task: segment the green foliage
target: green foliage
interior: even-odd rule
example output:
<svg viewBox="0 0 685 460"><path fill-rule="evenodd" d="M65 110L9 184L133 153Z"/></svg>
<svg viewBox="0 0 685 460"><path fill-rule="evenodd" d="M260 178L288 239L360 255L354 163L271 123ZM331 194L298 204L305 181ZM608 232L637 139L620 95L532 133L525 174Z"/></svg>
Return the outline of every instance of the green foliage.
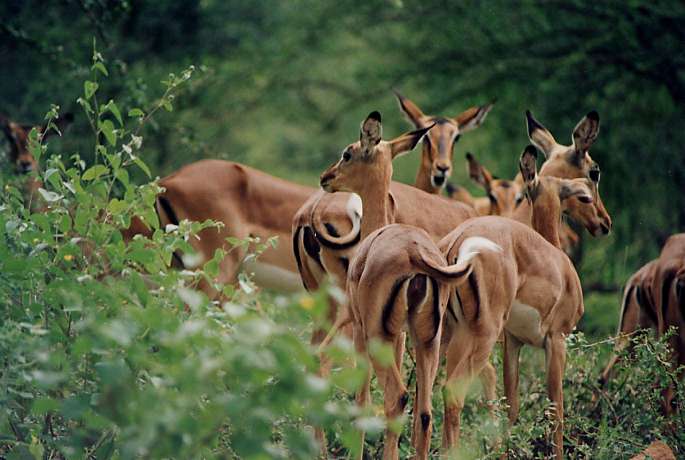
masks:
<svg viewBox="0 0 685 460"><path fill-rule="evenodd" d="M168 270L175 250L192 251L185 239L215 223L187 223L160 229L153 201L159 189L155 182L137 186L129 181L131 168L148 169L138 155L143 139L135 133L161 107L170 110L175 91L190 78L192 69L168 78L164 95L145 112L133 110L133 120L125 121L113 99L100 106L98 82L108 71L97 51L90 80L80 100L93 131L95 163L89 166L75 154L69 166L54 152L43 165L40 212L30 212L20 192L22 177L4 182L5 195L0 212L0 358L0 456L8 458L302 458L312 458L318 450L309 424L327 426L350 417L348 401L330 402L333 386L316 376L317 360L307 344L264 313L249 279L244 277L223 306L211 302L193 288L202 276L213 280L212 260L199 272ZM138 235L126 244L124 236L135 215L150 227L149 235ZM287 301L282 310L297 315L302 309L298 304ZM38 151L45 153L42 137L34 137ZM257 251L262 251L268 243L251 242ZM47 115L50 123L57 115L56 107ZM349 421L339 432L353 430Z"/></svg>

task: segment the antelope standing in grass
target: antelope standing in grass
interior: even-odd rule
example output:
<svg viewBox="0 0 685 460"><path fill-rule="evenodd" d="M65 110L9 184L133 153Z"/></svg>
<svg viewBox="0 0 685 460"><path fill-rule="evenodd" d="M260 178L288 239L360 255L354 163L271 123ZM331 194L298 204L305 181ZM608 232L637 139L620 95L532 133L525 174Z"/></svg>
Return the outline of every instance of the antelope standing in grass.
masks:
<svg viewBox="0 0 685 460"><path fill-rule="evenodd" d="M673 352L673 361L676 366L685 366L685 232L668 238L658 258L644 265L628 280L624 292L616 347L616 351L612 356L601 374L600 383L605 384L610 377L612 369L618 360L618 353L630 344L628 335L640 329L653 329L658 337L662 337L672 326L676 329L674 334L669 340L669 345ZM664 391L663 410L665 414L671 413L674 390L672 384ZM679 381L684 377L680 373Z"/></svg>
<svg viewBox="0 0 685 460"><path fill-rule="evenodd" d="M523 200L523 195L521 191L521 185L517 182L504 179L495 178L490 171L479 163L472 153L467 152L466 156L468 167L469 177L483 188L488 197L471 198L474 206L479 215L497 215L505 217L513 217L515 211L518 206ZM448 196L453 199L463 201L463 194L460 195L458 191L452 184L448 184L447 188Z"/></svg>
<svg viewBox="0 0 685 460"><path fill-rule="evenodd" d="M9 144L9 160L13 167L15 173L25 176L23 187L24 203L37 211L40 206L36 202L39 198L37 194L39 188L43 186L39 176L40 170L38 162L29 150L29 135L32 129L36 128L40 136L40 142L44 141L54 134L60 135L73 120L73 114L67 113L53 122L56 129L50 129L45 125L39 125L21 124L13 121L0 114L0 126Z"/></svg>
<svg viewBox="0 0 685 460"><path fill-rule="evenodd" d="M346 288L349 303L345 311L346 319L352 320L354 341L358 352L367 355L369 342L375 339L392 345L395 352L393 363L389 366L379 363L373 356L369 357L384 392L386 419L396 419L403 411L408 400L408 393L401 376L401 368L405 341L403 329L406 322L415 349L417 368L417 390L413 431L413 438L418 458L428 458L432 426L431 393L439 361L442 319L447 301L448 290L445 284L462 280L468 271L468 260L475 255L480 239L475 239L468 254L463 254L459 264L447 268L444 259L431 236L424 230L408 225L394 224L396 210L388 196L392 177L392 160L412 148L431 126L402 135L391 141L381 141L381 121L379 112L372 112L362 124L359 142L349 145L343 152L342 158L321 175L321 186L327 192L347 191L358 193L366 211L361 222L361 242L348 270ZM388 427L385 436L383 459L398 458L398 434ZM369 402L370 373L357 396L358 403L363 406ZM444 206L447 202L439 200L432 203ZM431 196L417 190L417 195ZM406 209L414 214L415 209Z"/></svg>
<svg viewBox="0 0 685 460"><path fill-rule="evenodd" d="M613 368L619 359L619 354L626 346L630 346L630 340L629 335L640 329L652 329L657 330L658 318L657 308L655 306L652 288L657 258L647 263L631 276L626 284L623 293L615 352L612 356L602 372L599 383L603 385L609 380Z"/></svg>
<svg viewBox="0 0 685 460"><path fill-rule="evenodd" d="M469 383L484 367L498 337L504 330L504 378L505 392L509 405L509 421L514 423L518 415L518 365L520 347L524 344L544 348L547 358L547 385L550 398L555 405L554 450L556 456L561 459L563 435L563 395L562 382L565 359L565 338L574 328L583 313L582 289L576 271L566 255L542 236L540 230L558 231L562 202L576 196L586 207L594 207L594 193L587 181L545 178L556 182L545 184L536 171L536 150L530 145L521 155L520 168L530 202L535 230L518 222L495 216L481 217L467 221L438 243L449 264L458 260L461 247L472 237L487 238L502 248L502 253L484 252L473 261L468 282L456 287L451 294L445 328L450 341L447 350L447 380L444 392L445 408L443 432L443 448L452 448L458 441L461 412ZM599 225L599 217L593 222L583 222L588 226Z"/></svg>
<svg viewBox="0 0 685 460"><path fill-rule="evenodd" d="M570 179L584 177L588 178L599 185L600 171L598 164L590 157L589 150L596 140L599 133L600 121L598 113L593 110L580 120L572 132L572 145L565 145L558 143L550 131L546 128L527 109L526 119L528 135L532 143L542 151L546 159L540 170L540 176L552 176ZM561 230L560 237L564 244L564 248L567 253L572 253L580 237L568 226L564 225ZM603 222L600 229L602 234L608 234L611 228L611 219L600 198L596 205L600 211ZM517 213L525 213L527 209L524 202ZM518 220L527 219L519 214ZM570 203L571 208L574 203Z"/></svg>
<svg viewBox="0 0 685 460"><path fill-rule="evenodd" d="M657 309L657 336L663 336L671 327L675 328L675 333L669 339L669 345L673 353L673 362L676 367L685 366L685 233L681 233L670 236L664 245L655 266L653 275L652 292L655 305ZM670 414L672 410L672 402L674 395L674 387L672 383L664 392L663 409L665 414ZM678 380L683 381L683 372L681 369L678 374Z"/></svg>

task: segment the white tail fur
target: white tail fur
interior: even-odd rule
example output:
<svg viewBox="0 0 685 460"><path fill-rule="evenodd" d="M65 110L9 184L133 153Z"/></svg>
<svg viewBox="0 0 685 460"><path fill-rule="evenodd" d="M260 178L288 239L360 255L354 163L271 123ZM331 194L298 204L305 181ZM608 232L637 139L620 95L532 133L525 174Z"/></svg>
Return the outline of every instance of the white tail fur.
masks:
<svg viewBox="0 0 685 460"><path fill-rule="evenodd" d="M483 251L502 252L502 248L497 244L487 238L476 236L469 237L464 240L459 248L458 257L456 263L457 265L462 266L466 264L474 257Z"/></svg>

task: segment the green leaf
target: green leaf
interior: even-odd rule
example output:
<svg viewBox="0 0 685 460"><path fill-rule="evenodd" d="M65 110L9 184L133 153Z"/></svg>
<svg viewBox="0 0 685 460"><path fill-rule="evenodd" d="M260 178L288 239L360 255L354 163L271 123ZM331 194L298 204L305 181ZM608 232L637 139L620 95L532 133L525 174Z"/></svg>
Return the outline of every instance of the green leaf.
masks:
<svg viewBox="0 0 685 460"><path fill-rule="evenodd" d="M141 118L145 116L144 112L141 109L137 108L133 108L128 111L128 116L132 118L140 117Z"/></svg>
<svg viewBox="0 0 685 460"><path fill-rule="evenodd" d="M87 181L94 180L109 172L109 169L105 166L100 164L96 164L96 165L86 170L82 177L82 180Z"/></svg>
<svg viewBox="0 0 685 460"><path fill-rule="evenodd" d="M108 72L106 68L102 62L96 62L91 68L91 70L97 70L103 74L103 75L108 76Z"/></svg>
<svg viewBox="0 0 685 460"><path fill-rule="evenodd" d="M149 168L140 158L136 156L137 157L133 157L133 160L136 165L146 174L148 178L151 178L152 176Z"/></svg>
<svg viewBox="0 0 685 460"><path fill-rule="evenodd" d="M58 201L64 197L54 192L48 191L42 188L39 188L38 190L42 198L46 201L50 203Z"/></svg>
<svg viewBox="0 0 685 460"><path fill-rule="evenodd" d="M109 143L110 145L114 146L116 143L116 136L115 129L113 123L109 120L105 120L100 123L100 129Z"/></svg>
<svg viewBox="0 0 685 460"><path fill-rule="evenodd" d="M99 85L95 82L89 81L85 81L84 84L84 94L86 98L86 99L90 99L95 93L99 87Z"/></svg>
<svg viewBox="0 0 685 460"><path fill-rule="evenodd" d="M119 125L123 127L123 122L122 117L120 111L118 107L113 100L110 100L107 105L107 107L112 114L114 115L117 120L119 124Z"/></svg>

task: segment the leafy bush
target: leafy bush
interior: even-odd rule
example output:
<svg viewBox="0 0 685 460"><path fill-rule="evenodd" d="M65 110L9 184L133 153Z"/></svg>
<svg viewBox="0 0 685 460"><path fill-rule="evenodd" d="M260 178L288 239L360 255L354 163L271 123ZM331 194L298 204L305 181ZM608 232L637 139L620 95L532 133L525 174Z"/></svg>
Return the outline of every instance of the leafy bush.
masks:
<svg viewBox="0 0 685 460"><path fill-rule="evenodd" d="M308 345L265 314L249 278L242 278L239 289L227 288L227 302L219 306L192 288L202 276L212 279L217 260L211 260L198 272L168 270L174 251L190 251L186 238L215 223L184 223L161 230L154 209L154 198L159 189L155 181L136 187L128 179L132 167L150 174L139 154L142 142L137 130L160 108L171 110L175 90L191 78L192 68L165 81L166 93L149 109L121 110L113 100L100 104L99 80L108 74L103 58L94 51L92 74L79 101L92 127L96 162L88 168L78 155L71 156L69 167L60 155L47 156L47 148L37 130L31 134L31 150L44 166L40 196L45 209L32 213L20 192L23 178L3 179L5 194L0 211L0 358L0 457L15 458L276 458L312 458L318 450L308 423L327 425L349 416L349 402L330 402L333 386L316 376L317 362ZM149 236L138 235L127 245L121 235L135 215L143 219L151 229ZM289 300L280 309L294 316L305 314L299 303ZM317 298L305 301L320 309L324 302ZM59 114L54 106L47 117L49 123Z"/></svg>

